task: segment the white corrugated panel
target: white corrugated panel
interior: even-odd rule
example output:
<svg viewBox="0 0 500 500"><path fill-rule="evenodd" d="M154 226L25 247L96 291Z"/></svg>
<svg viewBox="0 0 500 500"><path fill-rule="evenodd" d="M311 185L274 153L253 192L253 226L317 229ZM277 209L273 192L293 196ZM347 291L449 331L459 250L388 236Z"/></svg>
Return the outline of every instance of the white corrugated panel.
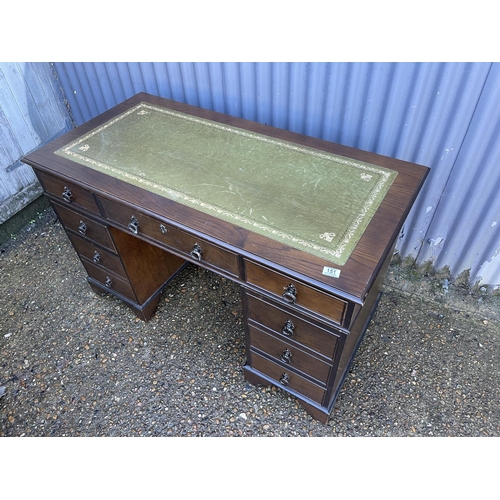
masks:
<svg viewBox="0 0 500 500"><path fill-rule="evenodd" d="M41 194L41 188L31 168L19 161L22 156L46 141L68 130L72 127L51 67L49 63L0 63L0 224L19 211Z"/></svg>

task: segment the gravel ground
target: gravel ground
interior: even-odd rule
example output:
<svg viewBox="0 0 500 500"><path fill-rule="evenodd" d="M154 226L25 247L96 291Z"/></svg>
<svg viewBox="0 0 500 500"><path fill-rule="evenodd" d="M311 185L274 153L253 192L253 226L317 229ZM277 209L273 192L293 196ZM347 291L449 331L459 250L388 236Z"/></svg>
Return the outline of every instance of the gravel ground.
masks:
<svg viewBox="0 0 500 500"><path fill-rule="evenodd" d="M326 426L312 419L294 399L276 388L250 386L243 378L244 340L239 289L234 283L194 266L188 266L163 293L156 315L148 324L138 320L126 306L110 296L97 296L87 284L85 273L51 207L0 247L0 384L6 391L0 398L0 436L398 436L500 436L500 327L498 294L478 289L475 293L435 276L425 276L393 262L384 286L384 294L334 408L330 422Z"/></svg>

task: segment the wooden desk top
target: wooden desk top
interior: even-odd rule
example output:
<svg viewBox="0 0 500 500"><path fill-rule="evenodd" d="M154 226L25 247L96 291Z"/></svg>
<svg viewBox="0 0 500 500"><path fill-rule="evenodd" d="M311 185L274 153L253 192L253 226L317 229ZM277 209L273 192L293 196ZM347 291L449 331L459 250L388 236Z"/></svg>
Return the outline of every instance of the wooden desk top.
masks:
<svg viewBox="0 0 500 500"><path fill-rule="evenodd" d="M147 213L165 218L277 269L310 281L326 289L332 289L360 303L395 241L406 216L428 172L425 167L339 145L157 97L142 92L27 156L24 162L51 173L62 175L96 191L138 207ZM334 276L325 274L325 268L334 269Z"/></svg>

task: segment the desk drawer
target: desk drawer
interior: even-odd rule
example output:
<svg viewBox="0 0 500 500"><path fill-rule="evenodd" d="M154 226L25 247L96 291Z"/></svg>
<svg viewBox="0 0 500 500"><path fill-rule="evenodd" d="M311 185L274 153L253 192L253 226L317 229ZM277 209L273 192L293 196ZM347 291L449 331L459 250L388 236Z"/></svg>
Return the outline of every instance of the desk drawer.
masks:
<svg viewBox="0 0 500 500"><path fill-rule="evenodd" d="M70 239L78 254L95 263L95 264L107 269L120 276L127 279L126 273L120 258L116 255L100 247L97 247L94 243L74 234L68 233Z"/></svg>
<svg viewBox="0 0 500 500"><path fill-rule="evenodd" d="M322 384L327 384L331 368L331 365L305 352L293 345L264 332L253 325L249 325L250 348L255 348L263 352L294 369L302 372L315 379Z"/></svg>
<svg viewBox="0 0 500 500"><path fill-rule="evenodd" d="M52 204L61 222L66 228L91 240L113 251L116 251L115 247L106 226L58 204L54 203Z"/></svg>
<svg viewBox="0 0 500 500"><path fill-rule="evenodd" d="M106 199L101 199L101 203L104 209L107 218L126 228L125 230L133 234L144 235L163 245L167 246L180 252L187 258L194 261L210 265L212 267L222 270L235 277L239 277L238 256L234 253L176 228L160 220L145 215L137 211Z"/></svg>
<svg viewBox="0 0 500 500"><path fill-rule="evenodd" d="M138 302L132 288L128 282L109 272L105 269L101 268L84 258L83 257L82 262L89 275L110 290L113 290L135 302Z"/></svg>
<svg viewBox="0 0 500 500"><path fill-rule="evenodd" d="M59 201L73 206L83 208L92 212L99 214L99 209L94 198L93 194L89 191L77 185L62 179L37 170L36 172L38 177L46 192Z"/></svg>
<svg viewBox="0 0 500 500"><path fill-rule="evenodd" d="M283 339L290 339L322 355L331 360L333 360L338 343L339 337L334 333L314 325L306 320L299 317L280 307L275 306L260 298L255 297L246 292L247 312L249 320L259 323L273 331Z"/></svg>
<svg viewBox="0 0 500 500"><path fill-rule="evenodd" d="M245 261L246 273L246 279L248 283L252 284L273 295L280 301L295 307L297 306L321 315L342 325L347 304L344 300L313 288L299 281L250 261ZM288 297L284 295L288 293Z"/></svg>
<svg viewBox="0 0 500 500"><path fill-rule="evenodd" d="M251 367L256 370L275 380L276 386L284 388L289 388L314 401L321 404L323 400L325 392L324 388L310 381L279 364L267 359L254 351L251 351Z"/></svg>

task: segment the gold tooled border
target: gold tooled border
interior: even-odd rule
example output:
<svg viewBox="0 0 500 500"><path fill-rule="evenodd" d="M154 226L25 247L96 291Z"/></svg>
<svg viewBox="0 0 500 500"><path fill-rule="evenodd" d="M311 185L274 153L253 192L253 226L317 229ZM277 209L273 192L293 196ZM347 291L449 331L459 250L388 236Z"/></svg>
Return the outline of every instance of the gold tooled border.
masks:
<svg viewBox="0 0 500 500"><path fill-rule="evenodd" d="M92 165L119 177L130 180L163 193L166 197L194 207L199 206L210 213L257 228L272 235L329 256L336 264L343 265L352 251L347 255L343 255L346 247L363 223L368 224L365 218L375 202L379 194L385 187L387 191L397 175L396 171L316 150L285 141L197 117L168 109L155 106L142 102L72 142L54 152L61 156L66 155L73 158L82 163ZM214 128L271 144L323 159L328 161L332 161L378 175L379 180L371 191L362 207L345 232L337 247L332 249L313 242L304 240L286 232L237 214L190 196L184 193L143 178L83 155L72 150L103 130L134 113L147 114L151 111L158 112Z"/></svg>

